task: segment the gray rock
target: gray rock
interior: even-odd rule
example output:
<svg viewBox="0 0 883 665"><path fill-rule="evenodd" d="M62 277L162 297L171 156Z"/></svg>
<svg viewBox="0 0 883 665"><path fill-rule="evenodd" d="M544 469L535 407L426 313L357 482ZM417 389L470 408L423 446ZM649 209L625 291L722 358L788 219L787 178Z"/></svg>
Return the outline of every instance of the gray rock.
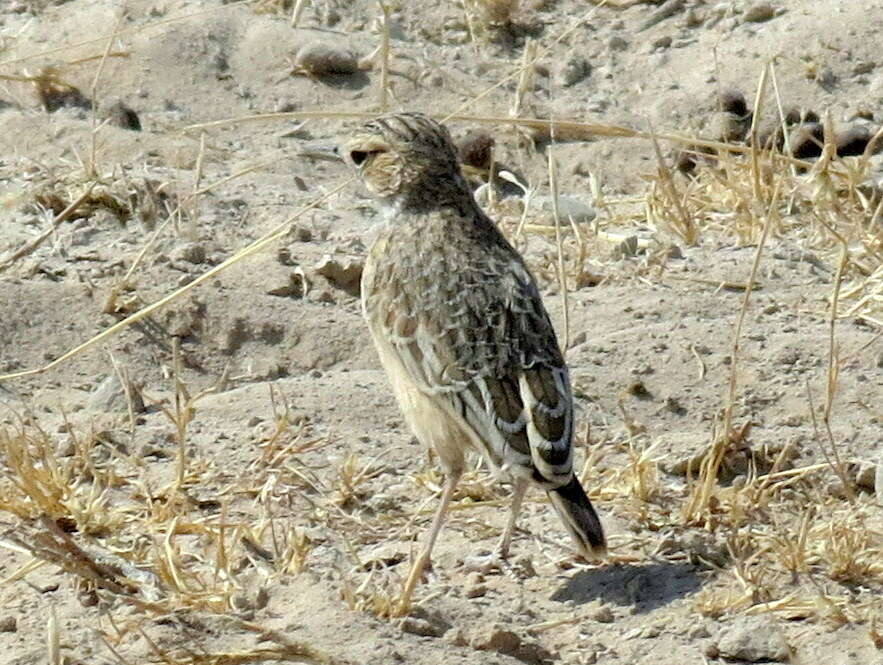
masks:
<svg viewBox="0 0 883 665"><path fill-rule="evenodd" d="M758 23L767 21L775 16L775 10L771 4L767 2L757 2L746 10L743 17L746 22Z"/></svg>
<svg viewBox="0 0 883 665"><path fill-rule="evenodd" d="M86 408L93 411L110 413L124 411L128 408L126 393L124 388L116 374L110 374L104 378L92 392L86 401ZM132 401L132 407L135 413L142 413L145 409L140 387L130 380L128 387Z"/></svg>
<svg viewBox="0 0 883 665"><path fill-rule="evenodd" d="M763 616L737 618L728 626L723 627L717 646L720 656L729 660L748 662L784 662L788 660L790 655L790 649L788 643L776 624L771 618Z"/></svg>
<svg viewBox="0 0 883 665"><path fill-rule="evenodd" d="M557 199L558 214L562 224L569 224L571 220L575 223L587 223L594 220L597 213L593 207L577 198L571 196L560 194ZM552 198L545 196L538 196L534 198L534 202L546 213L553 214ZM554 225L554 219L548 222Z"/></svg>
<svg viewBox="0 0 883 665"><path fill-rule="evenodd" d="M869 491L875 491L876 483L876 477L878 474L879 465L869 462L859 462L854 469L856 486Z"/></svg>
<svg viewBox="0 0 883 665"><path fill-rule="evenodd" d="M629 44L624 38L617 36L612 36L608 43L608 46L611 51L623 51L629 48Z"/></svg>
<svg viewBox="0 0 883 665"><path fill-rule="evenodd" d="M120 411L126 408L125 392L118 378L114 373L105 377L92 392L89 397L86 404L87 408L92 411L107 412L111 412Z"/></svg>

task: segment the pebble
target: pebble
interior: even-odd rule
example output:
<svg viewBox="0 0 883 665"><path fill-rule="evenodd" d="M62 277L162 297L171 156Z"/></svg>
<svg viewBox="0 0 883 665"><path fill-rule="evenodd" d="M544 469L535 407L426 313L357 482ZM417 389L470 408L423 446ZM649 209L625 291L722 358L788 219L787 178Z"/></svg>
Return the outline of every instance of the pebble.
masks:
<svg viewBox="0 0 883 665"><path fill-rule="evenodd" d="M612 623L615 618L612 610L606 605L602 605L588 615L591 619L600 623Z"/></svg>
<svg viewBox="0 0 883 665"><path fill-rule="evenodd" d="M6 633L13 632L17 632L17 621L16 617L12 616L8 616L6 617L0 618L0 632Z"/></svg>
<svg viewBox="0 0 883 665"><path fill-rule="evenodd" d="M763 616L737 618L729 625L723 627L717 645L718 652L724 659L752 662L786 662L790 656L790 647L775 622L771 618Z"/></svg>
<svg viewBox="0 0 883 665"><path fill-rule="evenodd" d="M521 638L515 633L497 624L495 624L478 631L470 641L470 646L476 650L485 651L494 651L499 653L511 655L516 653L521 645Z"/></svg>
<svg viewBox="0 0 883 665"><path fill-rule="evenodd" d="M877 484L876 477L878 474L879 465L869 462L858 462L853 468L855 476L855 482L858 487L870 491L874 491Z"/></svg>
<svg viewBox="0 0 883 665"><path fill-rule="evenodd" d="M759 23L772 19L775 15L775 10L771 4L767 2L759 2L754 4L746 10L743 17L746 22Z"/></svg>
<svg viewBox="0 0 883 665"><path fill-rule="evenodd" d="M594 220L597 214L595 209L590 205L573 196L561 194L557 198L557 205L559 218L562 224L568 224L572 221L577 224L590 222ZM552 197L543 196L534 197L534 203L539 205L542 210L547 213L553 213ZM550 223L554 225L554 219Z"/></svg>
<svg viewBox="0 0 883 665"><path fill-rule="evenodd" d="M112 374L105 377L92 392L86 402L87 409L99 412L111 412L120 411L126 408L126 403L124 391L116 374Z"/></svg>
<svg viewBox="0 0 883 665"><path fill-rule="evenodd" d="M405 617L399 621L399 628L404 632L420 636L429 637L442 637L447 631L443 630L441 626L435 624L424 618L418 617Z"/></svg>
<svg viewBox="0 0 883 665"><path fill-rule="evenodd" d="M177 245L170 253L170 257L173 262L186 262L194 264L202 264L206 259L206 253L205 249L200 243L192 242Z"/></svg>
<svg viewBox="0 0 883 665"><path fill-rule="evenodd" d="M107 113L110 124L132 131L141 131L142 127L138 114L121 100L110 106Z"/></svg>
<svg viewBox="0 0 883 665"><path fill-rule="evenodd" d="M564 87L570 87L586 79L592 73L592 67L588 60L580 55L573 54L565 60L561 66L557 76L558 82Z"/></svg>
<svg viewBox="0 0 883 665"><path fill-rule="evenodd" d="M347 49L343 49L321 42L313 42L305 45L299 49L295 56L295 65L304 72L319 78L331 76L343 76L355 74L359 69L357 56Z"/></svg>
<svg viewBox="0 0 883 665"><path fill-rule="evenodd" d="M332 285L358 297L360 291L360 283L365 260L357 258L338 259L326 254L315 266L315 272L327 279Z"/></svg>
<svg viewBox="0 0 883 665"><path fill-rule="evenodd" d="M629 44L624 38L617 36L612 36L608 43L608 46L611 51L623 51L629 48Z"/></svg>
<svg viewBox="0 0 883 665"><path fill-rule="evenodd" d="M867 126L861 125L855 125L837 134L836 139L836 147L838 156L852 156L863 155L866 148L872 137L871 133Z"/></svg>
<svg viewBox="0 0 883 665"><path fill-rule="evenodd" d="M743 118L749 114L749 110L747 104L744 94L739 90L735 88L725 88L719 93L717 101L717 106L719 110L727 112Z"/></svg>

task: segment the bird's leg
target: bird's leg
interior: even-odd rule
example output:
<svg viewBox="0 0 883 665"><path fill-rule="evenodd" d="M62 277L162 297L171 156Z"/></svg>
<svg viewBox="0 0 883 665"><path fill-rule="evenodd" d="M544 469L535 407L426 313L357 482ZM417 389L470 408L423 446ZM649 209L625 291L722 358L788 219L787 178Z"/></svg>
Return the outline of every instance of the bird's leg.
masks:
<svg viewBox="0 0 883 665"><path fill-rule="evenodd" d="M451 470L446 475L445 484L438 507L431 526L428 532L422 549L418 557L413 564L411 570L403 588L396 610L396 616L406 615L410 609L413 592L421 578L424 570L430 559L433 547L443 525L448 507L463 470Z"/></svg>
<svg viewBox="0 0 883 665"><path fill-rule="evenodd" d="M508 558L511 541L523 499L527 489L528 483L527 478L518 477L514 482L512 494L511 509L508 521L496 550L496 552L500 559L505 560Z"/></svg>
<svg viewBox="0 0 883 665"><path fill-rule="evenodd" d="M465 562L468 569L477 572L488 573L500 570L508 559L510 545L521 506L528 484L527 478L516 478L513 484L511 506L509 517L500 540L493 552L488 555L471 557Z"/></svg>

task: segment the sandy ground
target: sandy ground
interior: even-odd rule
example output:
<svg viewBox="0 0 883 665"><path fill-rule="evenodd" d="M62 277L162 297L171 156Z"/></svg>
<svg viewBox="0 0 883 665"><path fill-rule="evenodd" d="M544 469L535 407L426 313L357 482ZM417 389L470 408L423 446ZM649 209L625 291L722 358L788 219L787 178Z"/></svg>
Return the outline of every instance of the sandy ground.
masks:
<svg viewBox="0 0 883 665"><path fill-rule="evenodd" d="M95 663L337 662L342 663L697 663L763 660L837 665L880 662L881 523L874 495L874 465L883 449L883 348L879 312L838 318L832 347L829 302L838 277L838 249L811 206L792 205L764 244L734 361L733 340L767 209L720 196L721 211L692 244L654 219L645 200L661 187L653 143L642 138L548 136L475 118L548 117L712 138L716 93L736 86L752 101L765 63L775 56L773 87L786 105L827 113L835 130L881 121L883 3L867 0L642 3L596 8L570 0L522 2L505 25L488 24L475 3L391 3L388 107L474 117L448 122L456 138L481 130L495 139L495 159L536 193L525 236L515 235L522 204L515 186L500 187L490 209L536 271L567 351L577 397L579 466L610 533L611 560L594 566L573 559L565 533L540 492L529 494L508 569L486 573L470 570L469 556L490 550L506 519L507 490L478 467L465 481L412 616L390 620L387 614L432 512L441 476L407 431L397 411L360 316L355 282L376 215L371 200L352 183L285 225L287 219L348 178L342 166L316 158L309 148L346 132L346 119L249 116L302 111L376 112L381 104L380 65L363 60L382 42L377 5L337 0L308 2L295 30L282 2L216 4L191 0L69 1L10 0L0 11L0 374L39 367L202 274L278 226L282 237L110 338L42 374L0 382L0 425L5 431L0 499L6 548L0 549L0 661L24 665L48 662ZM569 234L567 325L547 211L549 153L557 163L558 188L571 205L594 206L595 221L578 221L584 255ZM726 461L702 510L689 509L698 481L683 469L721 435L728 405L732 424ZM305 72L297 51L313 41L350 51L365 68L329 76ZM106 563L131 584L117 590L84 578L73 551ZM27 568L47 533L68 534L67 560ZM880 268L879 255L864 253L843 275L845 309L853 286ZM41 505L21 483L30 468L58 492ZM753 476L771 472L791 481L752 492ZM832 356L839 370L826 425L825 408ZM856 237L881 236L880 220L870 216ZM53 227L53 219L83 193L85 203ZM517 69L534 47L538 57L526 78ZM743 234L734 227L740 214L757 222ZM41 105L34 77L53 93ZM700 186L676 173L679 191ZM843 479L825 461L842 459ZM15 445L34 453L18 464ZM727 398L736 362L735 399Z"/></svg>

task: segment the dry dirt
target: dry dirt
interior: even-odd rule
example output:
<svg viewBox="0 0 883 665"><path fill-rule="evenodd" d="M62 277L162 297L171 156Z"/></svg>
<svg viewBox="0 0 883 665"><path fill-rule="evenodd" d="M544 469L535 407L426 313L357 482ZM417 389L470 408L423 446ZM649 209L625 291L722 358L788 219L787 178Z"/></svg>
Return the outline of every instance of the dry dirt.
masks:
<svg viewBox="0 0 883 665"><path fill-rule="evenodd" d="M40 374L0 381L2 548L0 552L0 661L7 663L242 663L246 662L672 664L764 659L833 665L883 663L876 620L883 609L883 527L874 493L874 466L883 451L883 326L879 184L824 198L823 175L797 168L789 177L795 188L763 201L733 194L748 172L745 159L693 181L674 173L673 185L701 221L695 242L687 242L656 204L667 181L647 138L544 136L487 118L550 117L707 138L718 90L735 85L752 101L766 62L776 57L764 104L771 119L777 90L783 104L827 112L834 127L881 122L883 1L855 0L744 2L587 3L568 0L522 1L508 22L489 24L475 2L390 2L389 108L474 117L448 121L456 138L481 129L496 140L495 159L533 191L524 234L516 233L524 203L517 187L501 182L490 210L534 267L567 351L577 396L579 465L610 533L611 560L594 566L573 559L565 532L539 491L528 496L508 569L486 574L470 571L466 559L491 547L505 522L507 491L479 468L464 483L411 617L386 616L433 509L441 477L402 423L363 324L348 265L356 275L377 214L369 197L352 182L283 228L283 236L94 347ZM6 0L0 14L0 374L40 367L224 261L348 178L342 166L316 158L309 146L335 140L349 121L337 117L249 116L306 111L373 113L382 104L380 60L345 75L305 72L297 50L316 40L365 58L382 42L379 4L346 0L308 1L295 29L283 0L227 4L189 0ZM584 256L566 225L567 316L556 272L558 251L548 213L550 153L557 164L557 186L569 205L594 206L596 218L576 221ZM733 340L765 221L778 219L764 243L734 358ZM715 442L726 455L717 475L682 468ZM534 47L539 50L527 78L517 70ZM847 256L827 229L841 221ZM53 227L53 219L82 194L85 201ZM832 337L831 297L843 296ZM239 121L200 128L192 125L233 118ZM42 105L35 89L55 88Z"/></svg>

